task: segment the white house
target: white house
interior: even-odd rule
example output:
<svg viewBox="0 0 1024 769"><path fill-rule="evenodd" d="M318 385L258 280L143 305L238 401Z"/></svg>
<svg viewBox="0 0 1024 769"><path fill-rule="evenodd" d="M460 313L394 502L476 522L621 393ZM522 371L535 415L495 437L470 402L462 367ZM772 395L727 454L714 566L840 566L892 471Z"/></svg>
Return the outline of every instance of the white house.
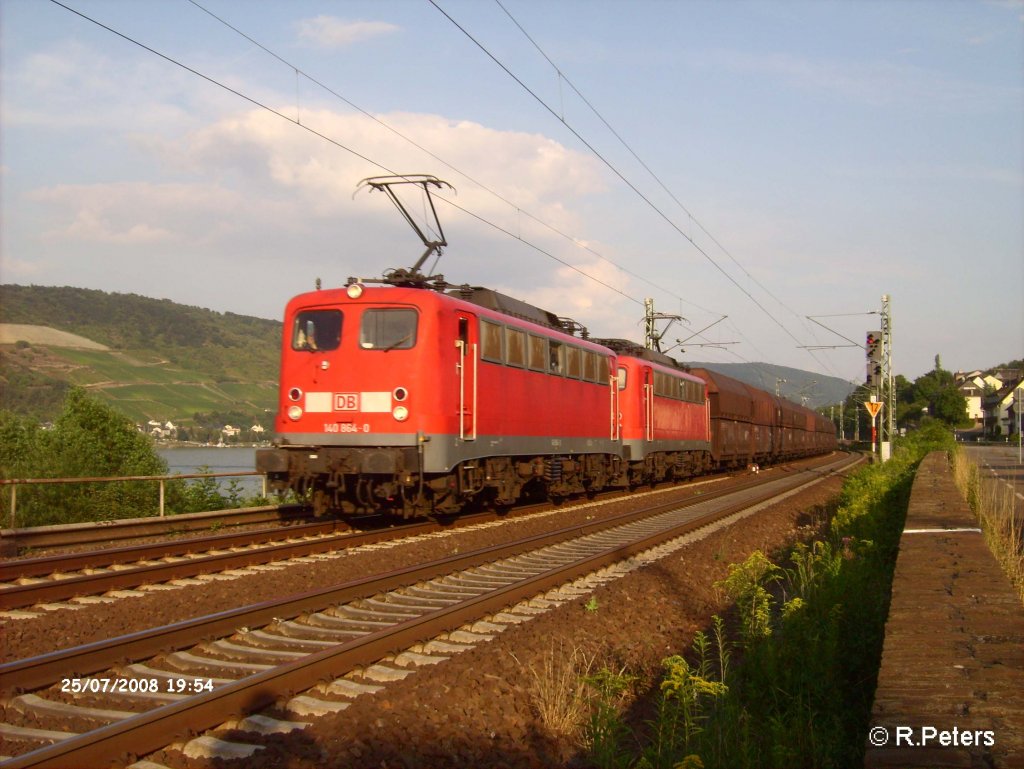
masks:
<svg viewBox="0 0 1024 769"><path fill-rule="evenodd" d="M977 427L983 423L984 415L982 402L985 390L985 379L980 371L972 372L957 372L954 376L959 392L965 397L967 408L967 415Z"/></svg>
<svg viewBox="0 0 1024 769"><path fill-rule="evenodd" d="M1014 379L1020 377L1018 372L998 372L986 374L981 371L977 370L969 372L955 372L954 380L961 394L965 397L968 417L973 421L976 427L981 427L985 422L985 394L997 392L1005 386L1006 380L999 376L1010 373L1014 375L1008 379Z"/></svg>
<svg viewBox="0 0 1024 769"><path fill-rule="evenodd" d="M984 422L986 434L997 437L1015 436L1020 429L1021 411L1024 406L1024 378L1019 378L1008 383L996 392L984 398Z"/></svg>

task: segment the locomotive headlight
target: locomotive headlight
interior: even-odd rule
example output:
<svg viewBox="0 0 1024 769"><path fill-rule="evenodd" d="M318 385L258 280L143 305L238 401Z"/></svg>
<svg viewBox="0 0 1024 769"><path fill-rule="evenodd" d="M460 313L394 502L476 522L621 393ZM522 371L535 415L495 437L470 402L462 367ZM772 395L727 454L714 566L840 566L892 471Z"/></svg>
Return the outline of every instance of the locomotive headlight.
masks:
<svg viewBox="0 0 1024 769"><path fill-rule="evenodd" d="M287 413L288 416L291 420L296 421L300 419L303 413L303 411L301 407L297 405L293 405L288 408Z"/></svg>
<svg viewBox="0 0 1024 769"><path fill-rule="evenodd" d="M401 422L406 420L409 414L408 410L405 406L399 405L394 408L392 412L393 416L396 420Z"/></svg>
<svg viewBox="0 0 1024 769"><path fill-rule="evenodd" d="M288 391L288 396L291 401L296 402L301 399L303 394L301 389L293 387Z"/></svg>
<svg viewBox="0 0 1024 769"><path fill-rule="evenodd" d="M359 299L362 295L365 287L359 283L354 283L347 286L346 291L349 298L354 299Z"/></svg>

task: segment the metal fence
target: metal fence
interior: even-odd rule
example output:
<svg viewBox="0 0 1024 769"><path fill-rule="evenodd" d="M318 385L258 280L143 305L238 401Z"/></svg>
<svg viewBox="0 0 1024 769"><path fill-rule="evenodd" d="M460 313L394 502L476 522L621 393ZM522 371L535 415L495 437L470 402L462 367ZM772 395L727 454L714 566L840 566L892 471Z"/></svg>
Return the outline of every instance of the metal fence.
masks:
<svg viewBox="0 0 1024 769"><path fill-rule="evenodd" d="M0 486L10 486L9 528L15 528L17 499L17 490L19 486L53 484L98 483L136 481L155 481L159 483L159 517L165 517L165 493L167 481L188 479L254 476L263 476L262 496L267 497L267 485L266 476L256 471L235 472L203 473L154 476L94 477L26 479L0 479Z"/></svg>

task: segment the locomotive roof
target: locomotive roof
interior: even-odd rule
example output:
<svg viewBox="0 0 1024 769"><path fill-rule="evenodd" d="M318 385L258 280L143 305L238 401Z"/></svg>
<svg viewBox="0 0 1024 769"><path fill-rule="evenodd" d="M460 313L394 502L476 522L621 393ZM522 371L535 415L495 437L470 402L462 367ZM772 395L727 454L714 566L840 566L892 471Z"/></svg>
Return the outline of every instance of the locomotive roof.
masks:
<svg viewBox="0 0 1024 769"><path fill-rule="evenodd" d="M445 292L449 295L491 310L570 334L583 327L573 321L509 296L488 288L468 286L461 286ZM582 337L586 338L585 329Z"/></svg>
<svg viewBox="0 0 1024 769"><path fill-rule="evenodd" d="M664 353L646 348L639 344L630 340L614 338L608 339L594 339L593 341L609 348L621 355L625 355L664 365L681 371L689 373L689 367L677 361Z"/></svg>

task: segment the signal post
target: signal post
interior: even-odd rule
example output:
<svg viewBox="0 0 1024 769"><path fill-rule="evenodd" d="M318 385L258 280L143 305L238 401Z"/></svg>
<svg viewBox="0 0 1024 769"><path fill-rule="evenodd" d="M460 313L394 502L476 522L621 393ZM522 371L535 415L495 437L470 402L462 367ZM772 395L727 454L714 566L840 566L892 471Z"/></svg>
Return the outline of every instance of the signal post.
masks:
<svg viewBox="0 0 1024 769"><path fill-rule="evenodd" d="M877 439L882 462L889 459L894 428L895 404L895 393L892 363L892 323L890 305L890 295L882 295L881 329L877 331L869 331L866 336L865 346L866 358L866 384L871 394L870 402L864 402L872 418L872 452L875 453L875 444ZM877 430L875 418L882 407L884 401L888 406L886 418L882 420L881 431Z"/></svg>
<svg viewBox="0 0 1024 769"><path fill-rule="evenodd" d="M871 396L871 401L864 401L864 405L870 415L872 420L871 425L871 445L873 455L876 451L876 444L878 437L876 418L882 408L883 404L875 399L875 396ZM888 458L883 455L882 457L883 461Z"/></svg>

